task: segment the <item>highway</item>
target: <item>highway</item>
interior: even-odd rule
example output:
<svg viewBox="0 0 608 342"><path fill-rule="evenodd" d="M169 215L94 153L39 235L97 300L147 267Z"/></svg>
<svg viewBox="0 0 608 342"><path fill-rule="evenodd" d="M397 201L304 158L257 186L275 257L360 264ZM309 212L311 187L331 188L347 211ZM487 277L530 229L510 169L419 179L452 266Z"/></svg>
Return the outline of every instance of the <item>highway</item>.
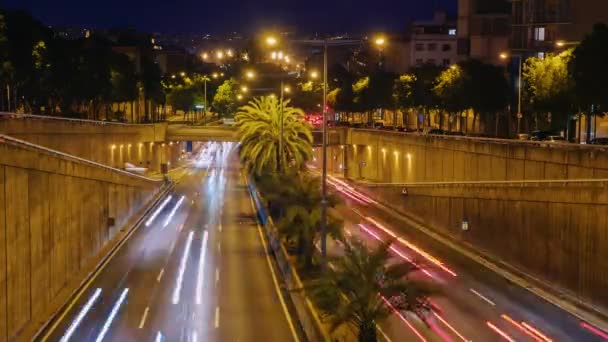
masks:
<svg viewBox="0 0 608 342"><path fill-rule="evenodd" d="M65 309L40 337L41 341L185 341L301 341L301 332L289 313L289 303L284 302L280 281L275 274L273 262L266 252L236 151L233 143L207 143L186 168L181 171L182 176L174 190L134 233L85 288Z"/></svg>
<svg viewBox="0 0 608 342"><path fill-rule="evenodd" d="M511 283L501 276L408 226L406 222L392 217L377 203L342 180L329 176L330 189L344 199L344 203L334 210L345 221L345 235L363 240L371 246L376 245L379 241L396 240L390 249L396 260L414 262L421 268L412 276L440 286L442 293L431 299L432 312L428 314L426 323L414 315L394 312L388 320L380 325L380 336L387 341L557 341L608 341L608 334L589 323L583 321L523 288ZM340 244L330 243L330 253L340 254Z"/></svg>

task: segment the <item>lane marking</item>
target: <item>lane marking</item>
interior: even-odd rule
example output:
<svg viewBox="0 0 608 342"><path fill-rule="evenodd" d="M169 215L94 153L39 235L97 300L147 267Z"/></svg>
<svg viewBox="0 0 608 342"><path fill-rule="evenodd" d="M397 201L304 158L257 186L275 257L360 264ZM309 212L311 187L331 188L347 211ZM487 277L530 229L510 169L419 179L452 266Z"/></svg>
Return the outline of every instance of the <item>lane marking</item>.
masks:
<svg viewBox="0 0 608 342"><path fill-rule="evenodd" d="M144 326L148 315L149 309L149 307L146 307L144 311L138 327L139 329L143 329Z"/></svg>
<svg viewBox="0 0 608 342"><path fill-rule="evenodd" d="M221 242L219 241L218 240L217 247L218 254L221 254Z"/></svg>
<svg viewBox="0 0 608 342"><path fill-rule="evenodd" d="M222 232L222 225L220 222L219 227L219 232Z"/></svg>
<svg viewBox="0 0 608 342"><path fill-rule="evenodd" d="M299 342L299 338L297 334L293 323L280 289L277 277L274 270L270 257L270 252L265 241L261 226L258 221L257 223L256 221L260 240L262 243L265 253L264 253L269 267L277 295L278 296L290 329L295 342ZM251 194L251 192L249 197L251 206L254 213L257 213Z"/></svg>
<svg viewBox="0 0 608 342"><path fill-rule="evenodd" d="M162 268L159 273L157 277L157 282L160 282L163 276L164 272L164 268Z"/></svg>
<svg viewBox="0 0 608 342"><path fill-rule="evenodd" d="M128 288L125 288L122 292L118 300L113 307L106 321L105 321L101 331L100 332L95 341L98 342L104 341L103 340L110 326L119 310L127 295L129 290Z"/></svg>
<svg viewBox="0 0 608 342"><path fill-rule="evenodd" d="M219 306L216 306L215 311L215 327L216 329L219 328L220 320L220 311Z"/></svg>
<svg viewBox="0 0 608 342"><path fill-rule="evenodd" d="M81 310L76 318L71 324L66 332L60 340L60 342L67 342L71 337L83 319L100 296L102 291L100 288L97 288L93 294L86 303Z"/></svg>
<svg viewBox="0 0 608 342"><path fill-rule="evenodd" d="M191 246L194 232L190 230L187 240L186 246L180 263L178 276L176 280L176 286L174 290L172 300L173 304L178 304L179 302L185 269Z"/></svg>
<svg viewBox="0 0 608 342"><path fill-rule="evenodd" d="M486 297L474 289L470 288L470 291L486 302L493 306L496 306L496 304L491 300Z"/></svg>
<svg viewBox="0 0 608 342"><path fill-rule="evenodd" d="M219 267L216 267L215 274L215 279L216 287L219 282L220 275L219 271Z"/></svg>
<svg viewBox="0 0 608 342"><path fill-rule="evenodd" d="M196 290L196 304L200 305L202 302L203 287L204 283L205 261L206 252L207 246L208 236L208 232L206 229L203 234L203 240L201 246L199 261L198 270L198 278Z"/></svg>

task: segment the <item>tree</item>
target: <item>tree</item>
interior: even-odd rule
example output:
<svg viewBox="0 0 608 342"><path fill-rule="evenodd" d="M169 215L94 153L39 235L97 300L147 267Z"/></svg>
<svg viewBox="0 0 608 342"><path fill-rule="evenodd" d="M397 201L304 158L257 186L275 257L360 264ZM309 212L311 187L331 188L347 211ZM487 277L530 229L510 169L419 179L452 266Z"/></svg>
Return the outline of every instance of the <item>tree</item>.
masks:
<svg viewBox="0 0 608 342"><path fill-rule="evenodd" d="M321 311L330 317L331 329L334 330L345 324L353 328L357 332L359 342L377 342L376 324L389 316L392 312L391 307L397 310L414 312L423 319L426 314L430 309L428 298L431 294L437 292L429 284L411 279L409 275L418 268L412 264L406 263L392 262L389 250L391 242L384 243L373 249L369 249L360 241L354 240L344 244L344 255L331 262L332 266L327 269L320 279L311 282L308 286L311 296Z"/></svg>
<svg viewBox="0 0 608 342"><path fill-rule="evenodd" d="M145 108L144 113L146 121L156 121L150 115L149 101L152 101L151 105L155 108L157 104L164 104L166 99L163 87L161 82L162 78L162 74L159 66L154 62L150 56L144 55L141 61L141 71L140 80L145 102ZM155 109L153 113L156 113Z"/></svg>
<svg viewBox="0 0 608 342"><path fill-rule="evenodd" d="M111 90L110 101L115 102L122 103L129 102L133 107L133 103L137 98L138 94L137 83L137 75L134 64L131 61L126 55L114 53L112 55L110 68L112 89ZM135 122L135 118L131 117L131 122ZM123 109L120 114L124 115L125 110ZM132 109L130 113L134 113Z"/></svg>
<svg viewBox="0 0 608 342"><path fill-rule="evenodd" d="M436 84L439 75L441 71L440 67L430 64L426 64L413 69L414 80L412 93L413 97L413 102L414 106L421 110L424 117L427 118L427 126L430 126L430 111L437 106L438 100L433 90Z"/></svg>
<svg viewBox="0 0 608 342"><path fill-rule="evenodd" d="M193 86L179 85L180 86L173 87L167 97L167 103L171 105L174 110L180 110L184 112L184 116L189 112L194 109L194 106L203 102L204 101L203 97L199 92L197 88Z"/></svg>
<svg viewBox="0 0 608 342"><path fill-rule="evenodd" d="M543 58L531 58L527 59L523 69L523 75L526 87L525 96L526 100L534 111L552 115L548 119L551 123L553 128L565 128L570 120L570 114L574 112L575 98L572 96L574 83L568 70L568 65L572 56L572 50L568 50L558 54L549 54Z"/></svg>
<svg viewBox="0 0 608 342"><path fill-rule="evenodd" d="M586 36L574 51L569 66L570 71L575 82L575 92L580 105L587 114L588 112L588 117L608 112L608 25L604 24L596 24L591 34ZM591 120L587 119L587 140L591 139Z"/></svg>
<svg viewBox="0 0 608 342"><path fill-rule="evenodd" d="M469 83L467 76L461 67L457 65L455 65L442 71L438 78L435 86L433 90L439 101L439 106L444 110L448 112L450 116L456 114L456 115L468 109L467 105L467 86ZM440 120L440 128L442 128L442 120Z"/></svg>
<svg viewBox="0 0 608 342"><path fill-rule="evenodd" d="M302 168L312 155L312 143L313 139L310 126L303 119L303 110L289 106L290 100L284 101L282 108L277 97L260 97L254 99L244 106L240 107L235 117L237 123L239 137L241 145L241 157L248 168L260 175L263 171L275 173L280 165L285 166L290 165L297 169ZM280 153L279 144L281 133L281 121L283 125L283 153Z"/></svg>
<svg viewBox="0 0 608 342"><path fill-rule="evenodd" d="M393 88L392 95L395 108L403 112L403 125L405 126L407 123L406 119L407 119L405 112L414 106L414 96L413 91L416 78L413 74L405 74L398 77L395 81Z"/></svg>
<svg viewBox="0 0 608 342"><path fill-rule="evenodd" d="M213 107L220 117L233 116L237 109L237 88L238 84L234 78L229 78L231 79L226 80L219 86L215 95L213 99Z"/></svg>
<svg viewBox="0 0 608 342"><path fill-rule="evenodd" d="M278 218L277 223L278 231L282 239L286 242L287 246L293 247L303 268L310 270L313 266L313 257L315 246L321 236L321 206L322 200L320 180L305 173L289 172L288 173L267 175L261 179L260 183L266 198L270 203L272 216ZM329 235L335 239L342 239L342 221L330 214L326 228ZM329 208L333 207L339 203L337 196L329 195L327 199Z"/></svg>

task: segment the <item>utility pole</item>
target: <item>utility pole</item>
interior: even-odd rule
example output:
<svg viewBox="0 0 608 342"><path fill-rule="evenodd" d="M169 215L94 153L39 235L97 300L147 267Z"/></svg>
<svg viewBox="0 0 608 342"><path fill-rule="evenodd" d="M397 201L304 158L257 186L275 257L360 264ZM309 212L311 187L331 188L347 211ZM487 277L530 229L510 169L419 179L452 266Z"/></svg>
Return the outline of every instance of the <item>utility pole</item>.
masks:
<svg viewBox="0 0 608 342"><path fill-rule="evenodd" d="M322 189L321 212L321 252L323 265L325 266L327 257L327 180L327 84L328 67L327 64L327 51L328 47L327 40L325 38L323 46L323 90L322 117L323 121L322 130Z"/></svg>

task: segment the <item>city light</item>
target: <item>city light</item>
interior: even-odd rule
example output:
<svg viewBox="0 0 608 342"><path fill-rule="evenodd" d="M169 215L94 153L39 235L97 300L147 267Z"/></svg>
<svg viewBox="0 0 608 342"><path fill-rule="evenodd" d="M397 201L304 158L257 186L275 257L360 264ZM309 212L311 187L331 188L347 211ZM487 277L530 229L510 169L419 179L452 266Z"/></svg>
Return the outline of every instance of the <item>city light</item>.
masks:
<svg viewBox="0 0 608 342"><path fill-rule="evenodd" d="M374 45L380 46L384 46L386 42L386 41L384 37L377 37L374 42L376 44Z"/></svg>
<svg viewBox="0 0 608 342"><path fill-rule="evenodd" d="M250 70L251 71L247 71L246 73L246 77L249 79L253 79L255 77L255 73L254 72Z"/></svg>
<svg viewBox="0 0 608 342"><path fill-rule="evenodd" d="M248 88L247 86L243 86L242 85L241 90L243 93L247 93L248 92Z"/></svg>
<svg viewBox="0 0 608 342"><path fill-rule="evenodd" d="M284 87L284 92L286 93L290 93L291 89L289 86L285 86L287 87Z"/></svg>
<svg viewBox="0 0 608 342"><path fill-rule="evenodd" d="M500 53L499 57L504 60L505 58L506 60L509 56L508 54L503 52L504 53Z"/></svg>
<svg viewBox="0 0 608 342"><path fill-rule="evenodd" d="M266 38L266 44L270 46L273 46L277 44L277 39L275 37L271 36L270 36Z"/></svg>
<svg viewBox="0 0 608 342"><path fill-rule="evenodd" d="M236 100L242 100L243 99L243 95L241 94L237 94L236 98L238 99Z"/></svg>
<svg viewBox="0 0 608 342"><path fill-rule="evenodd" d="M277 58L277 54L274 50L272 53L271 51L271 59L276 60Z"/></svg>
<svg viewBox="0 0 608 342"><path fill-rule="evenodd" d="M207 60L209 56L208 53L202 53L201 57L202 57L203 60Z"/></svg>
<svg viewBox="0 0 608 342"><path fill-rule="evenodd" d="M319 75L317 71L311 71L310 76L312 79L316 79L320 76Z"/></svg>
<svg viewBox="0 0 608 342"><path fill-rule="evenodd" d="M215 79L217 79L219 76L220 75L216 72L212 74L212 77Z"/></svg>
<svg viewBox="0 0 608 342"><path fill-rule="evenodd" d="M224 55L225 54L221 51L218 51L216 54L216 55L219 60L223 59Z"/></svg>
<svg viewBox="0 0 608 342"><path fill-rule="evenodd" d="M229 48L226 52L226 54L228 57L232 57L233 55L233 51L230 49Z"/></svg>

